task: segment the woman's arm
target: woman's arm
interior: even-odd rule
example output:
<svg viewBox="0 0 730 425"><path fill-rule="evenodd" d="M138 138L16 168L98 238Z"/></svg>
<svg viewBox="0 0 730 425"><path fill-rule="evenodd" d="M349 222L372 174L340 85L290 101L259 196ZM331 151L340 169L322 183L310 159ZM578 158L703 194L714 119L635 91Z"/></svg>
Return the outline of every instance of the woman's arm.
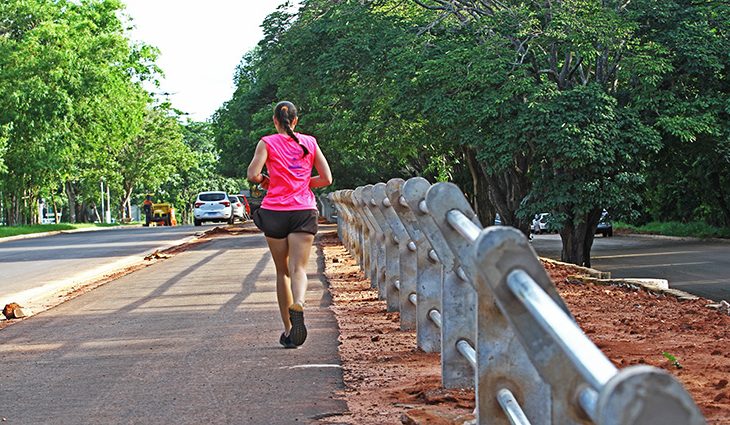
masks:
<svg viewBox="0 0 730 425"><path fill-rule="evenodd" d="M262 174L262 170L266 162L268 155L266 147L266 143L261 139L257 144L254 156L247 170L247 179L254 184L261 184L266 180L266 176Z"/></svg>
<svg viewBox="0 0 730 425"><path fill-rule="evenodd" d="M309 188L315 188L329 186L333 182L331 171L327 161L319 146L318 146L316 150L314 161L314 166L318 173L316 176L312 176L310 181Z"/></svg>

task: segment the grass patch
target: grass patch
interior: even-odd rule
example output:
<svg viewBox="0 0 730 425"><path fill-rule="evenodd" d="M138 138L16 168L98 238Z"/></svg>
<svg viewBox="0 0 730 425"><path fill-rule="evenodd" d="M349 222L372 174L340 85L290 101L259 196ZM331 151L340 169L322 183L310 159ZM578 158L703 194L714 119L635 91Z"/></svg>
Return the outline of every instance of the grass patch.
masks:
<svg viewBox="0 0 730 425"><path fill-rule="evenodd" d="M620 222L613 222L614 228L618 230L626 230L632 233L648 234L652 234L668 236L707 238L730 238L730 229L711 226L702 222L692 222L688 223L674 222L652 222L642 226L636 226Z"/></svg>
<svg viewBox="0 0 730 425"><path fill-rule="evenodd" d="M0 238L22 235L29 234L78 229L96 227L115 227L120 225L118 224L92 223L69 224L65 222L61 224L49 224L37 225L15 226L0 226Z"/></svg>

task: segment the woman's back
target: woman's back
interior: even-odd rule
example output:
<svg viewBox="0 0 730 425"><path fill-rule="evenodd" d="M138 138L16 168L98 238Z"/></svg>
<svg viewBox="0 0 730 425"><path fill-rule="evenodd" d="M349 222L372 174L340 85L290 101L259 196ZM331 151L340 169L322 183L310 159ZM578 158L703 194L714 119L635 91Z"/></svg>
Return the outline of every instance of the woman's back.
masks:
<svg viewBox="0 0 730 425"><path fill-rule="evenodd" d="M310 180L315 157L318 147L315 137L303 134L296 133L299 143L287 135L278 133L263 137L262 140L266 143L267 153L266 165L270 180L267 194L262 203L261 207L272 210L285 211L309 209L316 209L316 199L310 188ZM307 148L308 153L303 155L302 145Z"/></svg>

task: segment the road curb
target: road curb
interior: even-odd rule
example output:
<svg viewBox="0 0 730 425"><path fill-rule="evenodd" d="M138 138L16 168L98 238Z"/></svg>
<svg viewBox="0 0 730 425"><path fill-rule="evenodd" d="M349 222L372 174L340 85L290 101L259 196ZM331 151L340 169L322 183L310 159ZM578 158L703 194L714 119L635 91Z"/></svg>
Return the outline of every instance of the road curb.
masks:
<svg viewBox="0 0 730 425"><path fill-rule="evenodd" d="M563 267L567 267L576 270L576 271L588 276L601 279L610 279L610 272L605 272L594 269L563 262L545 257L539 257L542 262L545 263L557 265Z"/></svg>
<svg viewBox="0 0 730 425"><path fill-rule="evenodd" d="M122 226L104 227L93 227L76 229L60 230L45 232L32 233L0 238L0 243L8 242L27 239L31 239L43 237L54 236L60 234L69 234L86 232L99 231L113 230L143 227L140 225L126 225Z"/></svg>
<svg viewBox="0 0 730 425"><path fill-rule="evenodd" d="M70 277L46 283L42 286L10 294L0 299L0 307L12 303L16 303L25 308L29 308L31 313L29 317L51 308L66 300L62 298L71 293L91 286L113 276L143 265L148 262L146 258L157 252L180 247L201 238L206 235L217 230L220 226L215 226L196 233L192 235L151 248L139 254L122 257L111 263L93 268Z"/></svg>
<svg viewBox="0 0 730 425"><path fill-rule="evenodd" d="M730 244L730 239L726 238L710 237L704 238L700 237L686 236L672 236L655 234L643 233L634 233L631 232L627 233L617 233L616 236L623 236L643 238L652 239L661 239L681 241L712 241L722 243L726 243Z"/></svg>
<svg viewBox="0 0 730 425"><path fill-rule="evenodd" d="M568 276L568 278L601 285L607 285L642 288L648 291L665 295L673 296L680 300L694 300L702 298L684 291L670 288L667 279L637 278L611 278L610 272L606 272L562 262L540 256L540 260L546 263L567 267L579 272L579 275Z"/></svg>

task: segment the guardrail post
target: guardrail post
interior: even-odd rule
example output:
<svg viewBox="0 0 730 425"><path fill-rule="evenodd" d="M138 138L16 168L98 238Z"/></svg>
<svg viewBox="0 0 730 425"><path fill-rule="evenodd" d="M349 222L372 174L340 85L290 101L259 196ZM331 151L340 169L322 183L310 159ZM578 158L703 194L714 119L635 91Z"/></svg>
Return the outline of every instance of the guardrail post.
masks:
<svg viewBox="0 0 730 425"><path fill-rule="evenodd" d="M365 270L366 276L370 279L372 288L379 288L379 254L382 243L382 235L379 227L377 223L367 207L369 196L365 195L365 185L355 189L355 197L357 209L363 222L368 228L367 237L364 241L368 249L368 266Z"/></svg>
<svg viewBox="0 0 730 425"><path fill-rule="evenodd" d="M482 232L475 245L474 258L480 265L480 285L491 288L497 305L510 324L529 359L543 378L551 387L551 424L584 424L589 418L599 425L616 424L702 424L704 420L690 397L678 382L665 372L655 368L644 367L637 371L627 368L617 373L616 368L605 356L582 332L572 317L524 235L514 228L491 228ZM546 412L545 407L532 405L535 396L526 391L522 401L530 417L538 418ZM479 398L479 406L488 409L489 400ZM531 382L524 377L520 380L523 384ZM492 382L490 388L503 384Z"/></svg>
<svg viewBox="0 0 730 425"><path fill-rule="evenodd" d="M346 223L346 230L348 242L352 247L353 255L357 260L361 268L364 269L365 265L363 246L363 239L368 231L367 227L355 210L354 201L354 190L346 190L342 195L342 199L344 207L338 215L338 223L344 220Z"/></svg>
<svg viewBox="0 0 730 425"><path fill-rule="evenodd" d="M473 288L474 302L475 335L470 338L476 338L477 368L475 372L478 419L478 424L509 424L508 420L496 402L500 390L507 389L514 394L533 425L544 424L573 424L567 421L550 422L550 389L542 380L511 328L495 305L491 289L480 282L480 266L474 260L474 245L482 230L476 215L461 191L457 186L451 183L439 183L430 188L425 198L430 212L456 255L464 260L462 264ZM454 217L448 217L452 211L457 211L476 226L470 226L470 231L467 235L459 233L450 222Z"/></svg>
<svg viewBox="0 0 730 425"><path fill-rule="evenodd" d="M349 206L346 201L346 196L347 190L342 190L333 192L328 195L331 199L333 203L333 207L338 211L337 232L339 238L347 250L355 257L355 247L353 246L352 235L353 235L352 228L353 224L350 219L349 214Z"/></svg>
<svg viewBox="0 0 730 425"><path fill-rule="evenodd" d="M392 179L387 182L385 189L385 198L383 202L385 214L399 241L399 268L400 326L402 330L409 330L416 329L416 305L410 301L411 295L417 296L417 247L406 227L405 216L402 211L403 207L400 203L400 191L404 183L404 179Z"/></svg>
<svg viewBox="0 0 730 425"><path fill-rule="evenodd" d="M379 209L375 206L372 193L374 185L367 185L363 187L362 195L362 199L364 203L364 209L373 223L378 235L377 242L375 246L377 253L377 277L374 284L378 289L379 300L387 300L387 286L388 281L387 276L387 246L392 244L392 239L389 235L390 232Z"/></svg>
<svg viewBox="0 0 730 425"><path fill-rule="evenodd" d="M542 328L525 310L507 286L507 278L510 272L519 268L531 276L565 314L570 315L569 311L555 289L546 272L525 236L516 229L508 227L493 227L483 230L474 247L473 258L479 271L478 276L480 303L480 317L491 323L484 336L487 343L493 346L492 340L496 331L504 343L498 346L503 349L491 354L484 361L491 364L479 377L483 390L479 397L480 414L489 418L499 411L493 407L493 401L503 384L504 376L496 371L510 371L509 383L517 389L518 399L530 419L538 423L575 425L585 423L587 416L574 401L578 395L578 385L584 382L570 362ZM596 367L610 369L606 373L615 373L615 368L610 364L601 364ZM543 380L551 384L549 389Z"/></svg>
<svg viewBox="0 0 730 425"><path fill-rule="evenodd" d="M459 264L455 256L429 212L426 206L425 198L421 193L425 193L426 186L432 187L425 179L415 178L408 181L414 180L413 184L408 188L417 189L406 197L408 203L413 209L421 229L435 251L444 268L444 272L441 290L441 313L442 317L441 340L442 344L441 355L443 385L447 388L470 388L474 386L475 376L474 370L466 358L458 351L457 346L458 340L467 339L473 342L476 338L475 320L476 308L473 302L469 303L463 302L462 298L465 294L464 287L471 291L472 290L457 273ZM421 196L414 198L415 193Z"/></svg>
<svg viewBox="0 0 730 425"><path fill-rule="evenodd" d="M431 311L441 311L442 283L444 276L443 265L438 261L430 243L421 229L415 214L420 200L424 198L430 184L424 179L416 178L403 182L398 199L393 198L396 194L395 190L390 194L391 202L401 218L406 229L416 245L417 263L417 276L416 287L417 299L416 312L417 346L426 352L439 352L441 348L441 329L428 317ZM432 251L435 255L429 255Z"/></svg>
<svg viewBox="0 0 730 425"><path fill-rule="evenodd" d="M369 240L370 240L372 231L367 223L367 219L361 209L358 198L354 190L350 190L344 195L347 215L350 225L350 239L359 247L357 258L361 268L366 276L369 276L370 266L370 258L371 250Z"/></svg>
<svg viewBox="0 0 730 425"><path fill-rule="evenodd" d="M426 204L429 213L441 233L443 242L446 246L438 250L439 256L442 251L450 250L453 257L451 267L458 279L444 282L443 296L444 334L448 333L448 337L444 337L444 347L448 344L456 347L460 340L467 341L471 347L477 348L477 295L471 278L474 272L471 262L466 261L472 241L468 240L457 232L447 221L447 213L451 210L458 210L468 218L474 224L476 228L481 229L478 219L461 191L456 185L449 183L436 183L430 187L426 195ZM470 368L472 381L471 385L475 385L477 373L476 369Z"/></svg>
<svg viewBox="0 0 730 425"><path fill-rule="evenodd" d="M398 285L400 268L399 254L399 242L395 232L385 212L385 208L383 204L385 197L385 190L386 184L381 182L373 186L371 203L370 207L374 215L385 235L384 243L385 247L385 275L383 291L386 299L387 311L394 312L399 310L400 300Z"/></svg>
<svg viewBox="0 0 730 425"><path fill-rule="evenodd" d="M320 205L320 213L319 215L328 221L330 221L329 218L331 215L330 210L331 206L329 203L329 199L328 199L326 194L322 194L317 197Z"/></svg>

